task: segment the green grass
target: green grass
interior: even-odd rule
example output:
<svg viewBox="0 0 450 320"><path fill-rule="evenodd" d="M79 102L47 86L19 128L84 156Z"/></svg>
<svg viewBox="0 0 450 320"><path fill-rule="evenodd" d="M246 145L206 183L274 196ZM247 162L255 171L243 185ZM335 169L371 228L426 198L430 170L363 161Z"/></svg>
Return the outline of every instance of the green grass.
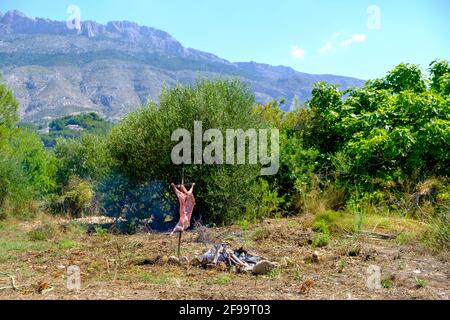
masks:
<svg viewBox="0 0 450 320"><path fill-rule="evenodd" d="M328 225L325 221L321 220L319 220L314 223L312 228L314 232L322 233L324 234L328 234L330 233Z"/></svg>
<svg viewBox="0 0 450 320"><path fill-rule="evenodd" d="M75 242L69 239L63 239L58 242L58 245L60 249L67 250L75 248L77 246Z"/></svg>
<svg viewBox="0 0 450 320"><path fill-rule="evenodd" d="M61 253L57 250L66 250L74 248L77 246L75 239L78 234L75 230L79 230L74 225L66 229L64 238L61 238L62 234L54 224L46 223L28 232L22 231L17 228L18 221L5 221L1 222L2 226L0 230L0 263L6 263L14 261L18 259L22 253L46 251L45 250L51 249L56 253Z"/></svg>
<svg viewBox="0 0 450 320"><path fill-rule="evenodd" d="M312 240L312 245L315 247L324 247L328 245L329 244L330 236L330 232L329 227L325 218L324 220L323 217L319 219L313 224L312 230L313 228L314 234Z"/></svg>
<svg viewBox="0 0 450 320"><path fill-rule="evenodd" d="M342 273L344 271L348 264L347 261L343 260L340 260L337 267L338 267L338 273Z"/></svg>
<svg viewBox="0 0 450 320"><path fill-rule="evenodd" d="M260 228L256 228L256 229L250 232L249 235L249 239L252 241L256 241L261 240L264 235L264 229Z"/></svg>
<svg viewBox="0 0 450 320"><path fill-rule="evenodd" d="M105 229L101 227L96 227L95 230L95 235L100 236L104 236L108 235L109 232L108 229Z"/></svg>
<svg viewBox="0 0 450 320"><path fill-rule="evenodd" d="M238 221L237 220L236 225L238 225L242 231L248 231L250 227L250 223L249 221L245 219L242 219Z"/></svg>
<svg viewBox="0 0 450 320"><path fill-rule="evenodd" d="M385 289L389 289L393 288L394 284L394 282L390 279L383 279L381 282L382 287Z"/></svg>
<svg viewBox="0 0 450 320"><path fill-rule="evenodd" d="M424 288L427 284L427 282L423 279L416 277L415 279L416 287L419 288Z"/></svg>
<svg viewBox="0 0 450 320"><path fill-rule="evenodd" d="M48 249L51 247L51 243L47 242L39 241L32 241L21 239L12 239L0 238L0 263L11 261L12 260L16 260L17 254L26 252L31 251L43 251Z"/></svg>
<svg viewBox="0 0 450 320"><path fill-rule="evenodd" d="M212 285L210 284L222 285L226 285L230 283L232 279L230 275L225 273L220 273L220 274L213 278L207 280L207 284Z"/></svg>
<svg viewBox="0 0 450 320"><path fill-rule="evenodd" d="M272 269L268 274L269 277L273 279L275 279L281 277L283 273L283 270L281 268L277 267L277 268Z"/></svg>
<svg viewBox="0 0 450 320"><path fill-rule="evenodd" d="M87 229L87 226L78 222L74 221L68 222L70 223L65 224L65 226L67 229L66 233L71 233L69 234L80 236L86 233Z"/></svg>
<svg viewBox="0 0 450 320"><path fill-rule="evenodd" d="M327 234L319 233L317 233L313 235L312 244L315 247L324 247L328 245L330 240L330 236Z"/></svg>
<svg viewBox="0 0 450 320"><path fill-rule="evenodd" d="M294 273L294 280L297 282L301 282L303 280L303 276L300 270L298 269L296 269Z"/></svg>
<svg viewBox="0 0 450 320"><path fill-rule="evenodd" d="M164 275L156 275L152 273L148 273L142 272L144 273L140 273L139 276L140 280L145 282L157 285L162 285L169 284L172 282L170 278L168 276Z"/></svg>
<svg viewBox="0 0 450 320"><path fill-rule="evenodd" d="M430 222L427 223L402 216L402 212L381 211L377 211L372 208L366 208L356 212L339 211L341 212L328 211L318 214L315 219L313 225L313 230L316 233L314 241L316 245L323 245L327 242L326 235L337 235L349 232L353 232L357 233L362 230L366 230L376 232L397 235L396 241L402 245L416 242L421 243L427 248L442 247L444 243L449 243L450 235L450 231L449 224L440 222L434 224Z"/></svg>
<svg viewBox="0 0 450 320"><path fill-rule="evenodd" d="M54 226L49 224L46 224L33 230L27 233L31 241L44 241L49 240L54 238L56 234L56 230Z"/></svg>
<svg viewBox="0 0 450 320"><path fill-rule="evenodd" d="M354 214L353 231L356 233L362 232L364 224L365 214L364 210L361 208L356 208Z"/></svg>

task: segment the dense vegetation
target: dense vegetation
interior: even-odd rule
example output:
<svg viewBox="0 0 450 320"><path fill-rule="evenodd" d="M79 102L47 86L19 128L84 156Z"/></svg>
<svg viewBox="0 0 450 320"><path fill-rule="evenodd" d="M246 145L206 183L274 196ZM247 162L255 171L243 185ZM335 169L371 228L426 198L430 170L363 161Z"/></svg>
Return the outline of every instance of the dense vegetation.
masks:
<svg viewBox="0 0 450 320"><path fill-rule="evenodd" d="M76 138L80 138L82 134L87 133L98 135L106 135L112 128L113 124L105 120L96 113L92 112L93 113L81 114L76 114L53 120L49 124L48 122L28 123L20 123L19 126L23 128L28 128L34 130L38 130L41 138L46 148L55 148L58 138L72 139ZM44 132L45 129L48 129L48 132Z"/></svg>
<svg viewBox="0 0 450 320"><path fill-rule="evenodd" d="M342 91L334 84L318 83L312 93L312 100L290 112L282 112L276 100L264 106L255 104L254 98L242 82L232 80L202 81L191 87L179 87L162 91L158 105L152 103L131 114L112 129L94 114L55 121L49 127L56 132L65 130L68 124L99 127L99 131L58 139L54 150L46 150L36 134L26 129L16 127L18 104L7 87L0 87L0 213L3 217L9 215L28 215L37 209L35 203L43 198L47 209L53 212L79 215L96 212L125 217L131 220L150 218L161 227L176 207L168 185L172 182L196 182L198 202L196 218L208 223L252 222L263 218L285 215L310 214L315 216L313 228L317 233L316 245L326 245L332 223L349 214L354 216L355 232L359 230L365 216L375 212L386 216L409 217L433 225L433 238L436 243L448 245L450 234L449 224L450 186L449 180L450 152L450 69L447 61L435 61L430 65L428 78L416 65L401 64L383 78L367 82L364 87ZM280 130L280 170L275 176L259 177L259 165L173 165L170 154L177 142L171 141L172 132L182 127L193 133L194 121L202 121L204 131L210 128L226 129L275 128Z"/></svg>
<svg viewBox="0 0 450 320"><path fill-rule="evenodd" d="M19 105L10 90L3 85L0 85L0 219L9 215L28 216L34 213L39 209L34 200L50 194L54 189L56 185L54 178L56 170L56 158L50 153L46 152L39 137L36 133L25 128L16 128L16 122L18 121L17 110Z"/></svg>

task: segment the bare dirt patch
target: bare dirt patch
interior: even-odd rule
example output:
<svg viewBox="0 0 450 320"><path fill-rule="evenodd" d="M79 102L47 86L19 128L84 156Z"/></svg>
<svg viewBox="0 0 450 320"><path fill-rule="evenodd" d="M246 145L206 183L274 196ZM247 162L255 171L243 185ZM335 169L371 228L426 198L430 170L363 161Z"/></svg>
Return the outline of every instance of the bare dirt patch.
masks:
<svg viewBox="0 0 450 320"><path fill-rule="evenodd" d="M176 254L178 238L158 233L130 235L71 233L64 228L56 238L38 242L29 240L25 231L29 231L29 227L13 232L4 227L0 232L4 256L0 258L0 271L14 275L17 285L29 286L24 290L0 289L0 299L265 299L449 299L450 291L448 252L432 253L417 245L401 245L393 240L383 240L360 236L333 238L326 248L314 248L310 243L311 231L302 228L302 219L287 219L271 220L246 228L234 227L194 230L183 235L182 254L190 259L200 255L214 243L225 243L231 248L243 247L253 253L279 263L280 267L263 276L254 276L250 274L238 274L218 268L205 269L190 265L175 265L168 263L145 264L141 262L160 256L170 256ZM81 292L72 292L67 289L67 266L78 265L81 271ZM367 270L371 265L380 266L383 288L375 290L367 288ZM10 280L4 276L0 281L0 287L7 286ZM49 290L37 290L39 284Z"/></svg>

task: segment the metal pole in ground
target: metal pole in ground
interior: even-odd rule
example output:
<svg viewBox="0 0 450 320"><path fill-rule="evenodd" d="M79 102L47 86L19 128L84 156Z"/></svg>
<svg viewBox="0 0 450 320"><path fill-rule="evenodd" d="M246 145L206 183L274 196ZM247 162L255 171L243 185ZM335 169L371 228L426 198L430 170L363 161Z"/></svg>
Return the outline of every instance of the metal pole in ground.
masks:
<svg viewBox="0 0 450 320"><path fill-rule="evenodd" d="M179 234L178 245L178 252L177 250L178 257L180 260L181 250L181 243L182 233L180 230ZM181 184L184 186L184 167L183 165L182 172L182 180Z"/></svg>
<svg viewBox="0 0 450 320"><path fill-rule="evenodd" d="M180 258L181 252L181 242L182 232L179 232L178 247L178 252L177 250L178 258Z"/></svg>

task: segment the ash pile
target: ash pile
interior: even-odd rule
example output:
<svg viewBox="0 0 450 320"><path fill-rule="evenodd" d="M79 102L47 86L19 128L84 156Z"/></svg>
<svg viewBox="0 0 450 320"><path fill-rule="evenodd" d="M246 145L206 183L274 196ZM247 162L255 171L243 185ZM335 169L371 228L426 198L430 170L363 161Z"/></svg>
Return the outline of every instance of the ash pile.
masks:
<svg viewBox="0 0 450 320"><path fill-rule="evenodd" d="M258 256L252 255L242 248L235 250L229 250L226 244L219 244L208 250L204 254L197 258L199 266L206 268L212 268L229 269L234 272L241 273L251 273L255 275L261 275L266 274L278 267L278 264L264 259Z"/></svg>

